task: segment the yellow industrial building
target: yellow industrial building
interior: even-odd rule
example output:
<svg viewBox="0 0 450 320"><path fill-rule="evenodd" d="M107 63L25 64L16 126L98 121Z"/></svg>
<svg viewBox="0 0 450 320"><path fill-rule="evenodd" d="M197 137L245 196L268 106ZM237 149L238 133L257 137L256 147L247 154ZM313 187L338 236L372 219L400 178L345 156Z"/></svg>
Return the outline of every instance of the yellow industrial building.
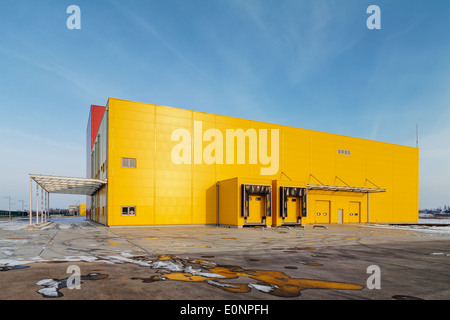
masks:
<svg viewBox="0 0 450 320"><path fill-rule="evenodd" d="M341 223L416 223L418 219L418 170L419 152L417 148L262 122L150 104L110 98L102 113L90 114L88 126L88 178L107 181L92 197L87 209L90 219L108 226L195 225L269 226Z"/></svg>

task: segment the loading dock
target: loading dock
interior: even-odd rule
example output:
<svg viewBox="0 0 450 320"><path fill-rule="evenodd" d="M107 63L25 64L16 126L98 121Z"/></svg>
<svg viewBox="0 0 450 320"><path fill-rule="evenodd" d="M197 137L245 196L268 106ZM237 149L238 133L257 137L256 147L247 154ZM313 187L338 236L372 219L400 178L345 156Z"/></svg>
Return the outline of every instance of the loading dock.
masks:
<svg viewBox="0 0 450 320"><path fill-rule="evenodd" d="M253 179L236 177L230 179L219 181L217 184L219 201L218 202L217 211L219 225L234 226L240 227L247 226L272 226L272 191L271 180L261 179Z"/></svg>
<svg viewBox="0 0 450 320"><path fill-rule="evenodd" d="M288 196L285 203L286 207L286 215L283 219L283 224L300 224L300 220L301 218L300 214L301 206L301 198L296 196Z"/></svg>
<svg viewBox="0 0 450 320"><path fill-rule="evenodd" d="M255 194L250 194L249 196L248 215L245 219L245 224L261 224L265 225L266 209L266 197L261 195Z"/></svg>
<svg viewBox="0 0 450 320"><path fill-rule="evenodd" d="M283 186L279 188L280 196L280 213L282 225L300 225L302 217L307 217L306 204L306 188L296 187L289 187Z"/></svg>
<svg viewBox="0 0 450 320"><path fill-rule="evenodd" d="M269 185L241 184L242 192L241 191L242 206L242 210L241 214L244 218L244 225L253 225L251 226L260 225L266 226L266 217L267 217L272 215L271 208L271 186Z"/></svg>
<svg viewBox="0 0 450 320"><path fill-rule="evenodd" d="M272 200L273 204L272 211L272 218L273 226L293 226L305 224L305 220L307 216L307 189L304 181L283 180L272 180Z"/></svg>

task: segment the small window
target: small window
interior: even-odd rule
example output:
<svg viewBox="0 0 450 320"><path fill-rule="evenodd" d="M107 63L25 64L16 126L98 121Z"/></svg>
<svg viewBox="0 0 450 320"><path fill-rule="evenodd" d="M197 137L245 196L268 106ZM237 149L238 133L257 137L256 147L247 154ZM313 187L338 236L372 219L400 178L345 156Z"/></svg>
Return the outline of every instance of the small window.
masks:
<svg viewBox="0 0 450 320"><path fill-rule="evenodd" d="M322 214L318 213L317 212L317 216L320 216Z"/></svg>
<svg viewBox="0 0 450 320"><path fill-rule="evenodd" d="M298 200L296 198L292 198L291 200L292 202L296 202Z"/></svg>
<svg viewBox="0 0 450 320"><path fill-rule="evenodd" d="M134 206L123 206L122 209L122 215L131 216L135 216L136 214L136 207Z"/></svg>
<svg viewBox="0 0 450 320"><path fill-rule="evenodd" d="M338 154L342 154L349 155L351 154L350 150L348 150L338 149Z"/></svg>
<svg viewBox="0 0 450 320"><path fill-rule="evenodd" d="M136 158L124 158L123 156L122 161L122 167L127 168L136 168Z"/></svg>
<svg viewBox="0 0 450 320"><path fill-rule="evenodd" d="M323 213L324 216L328 215L326 214L328 213Z"/></svg>
<svg viewBox="0 0 450 320"><path fill-rule="evenodd" d="M256 197L256 201L261 201L261 198L260 197Z"/></svg>

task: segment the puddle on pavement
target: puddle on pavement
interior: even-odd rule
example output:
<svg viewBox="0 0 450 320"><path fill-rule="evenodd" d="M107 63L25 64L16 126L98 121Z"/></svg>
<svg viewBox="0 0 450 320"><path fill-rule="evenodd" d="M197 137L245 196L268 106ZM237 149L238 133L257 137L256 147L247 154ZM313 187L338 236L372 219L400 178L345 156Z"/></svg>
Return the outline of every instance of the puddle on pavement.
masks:
<svg viewBox="0 0 450 320"><path fill-rule="evenodd" d="M424 300L424 299L412 296L404 295L396 295L392 296L393 299L398 300Z"/></svg>
<svg viewBox="0 0 450 320"><path fill-rule="evenodd" d="M298 262L301 264L309 266L323 266L322 264L309 262Z"/></svg>
<svg viewBox="0 0 450 320"><path fill-rule="evenodd" d="M25 266L17 265L15 266L8 266L0 267L0 271L5 271L16 270L29 268L29 266Z"/></svg>
<svg viewBox="0 0 450 320"><path fill-rule="evenodd" d="M45 298L56 298L64 296L60 291L60 290L67 287L67 279L70 277L63 279L44 279L37 282L36 281L36 285L43 286L45 287L36 291ZM95 273L91 273L85 276L81 275L80 278L80 285L82 284L82 280L100 280L104 279L109 276L105 274Z"/></svg>
<svg viewBox="0 0 450 320"><path fill-rule="evenodd" d="M170 280L189 282L204 282L229 292L236 292L243 293L248 292L254 289L264 293L280 297L296 297L300 295L302 290L311 289L329 289L352 290L360 290L364 288L363 286L349 283L307 279L293 278L280 271L249 269L245 269L239 266L219 265L203 259L195 259L183 258L171 255L161 255L158 259L151 264L151 268L156 270L158 274L147 278L137 277L131 278L134 280L141 280L145 283ZM235 279L242 280L245 282L239 282L229 281ZM293 267L287 266L286 269L293 269L298 267ZM252 279L250 281L242 278ZM251 283L252 280L258 283Z"/></svg>

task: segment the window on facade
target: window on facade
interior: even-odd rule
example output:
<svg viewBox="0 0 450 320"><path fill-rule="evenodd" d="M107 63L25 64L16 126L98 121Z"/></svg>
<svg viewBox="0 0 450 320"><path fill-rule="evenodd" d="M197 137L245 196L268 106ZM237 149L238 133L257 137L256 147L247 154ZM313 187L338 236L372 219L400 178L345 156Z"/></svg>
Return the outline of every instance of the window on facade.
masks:
<svg viewBox="0 0 450 320"><path fill-rule="evenodd" d="M349 155L351 154L350 150L348 150L338 149L338 153L341 154Z"/></svg>
<svg viewBox="0 0 450 320"><path fill-rule="evenodd" d="M134 206L122 206L122 215L131 216L135 216L136 214L136 207Z"/></svg>
<svg viewBox="0 0 450 320"><path fill-rule="evenodd" d="M136 158L122 158L122 167L127 168L136 168Z"/></svg>

